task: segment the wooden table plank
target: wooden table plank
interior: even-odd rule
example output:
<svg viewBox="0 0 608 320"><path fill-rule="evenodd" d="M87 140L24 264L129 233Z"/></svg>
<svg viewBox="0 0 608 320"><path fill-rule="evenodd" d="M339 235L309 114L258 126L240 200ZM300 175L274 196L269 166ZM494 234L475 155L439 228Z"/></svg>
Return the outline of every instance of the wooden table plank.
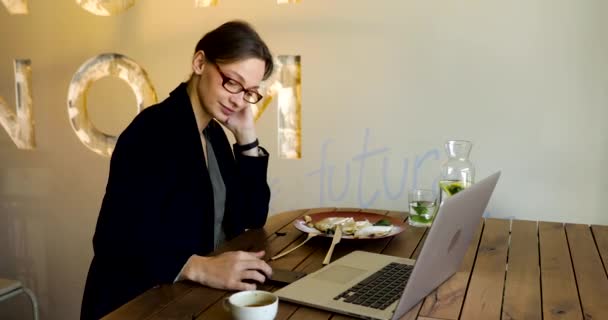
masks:
<svg viewBox="0 0 608 320"><path fill-rule="evenodd" d="M307 210L295 210L287 213L287 219L283 214L270 217L264 228L265 241L259 233L257 239L252 236L247 237L247 233L240 236L218 250L220 252L242 249L247 246L258 250L266 247L266 256L267 258L282 250L287 245L302 234L293 227L293 220L305 214L324 211L331 211L335 208L319 208ZM222 300L232 292L225 294L225 291L202 287L201 286L184 297L166 307L156 315L158 319L177 318L194 314L204 318L208 318L219 319L227 314L222 308L216 308L222 305ZM193 310L187 306L193 306L199 310ZM198 301L198 303L189 303L188 300Z"/></svg>
<svg viewBox="0 0 608 320"><path fill-rule="evenodd" d="M410 258L415 252L417 248L422 246L425 235L428 229L427 228L415 227L406 225L404 231L400 234L396 236L391 239L388 245L382 252L384 254L407 258Z"/></svg>
<svg viewBox="0 0 608 320"><path fill-rule="evenodd" d="M562 223L539 222L539 232L541 275L541 285L543 320L564 319L583 319L579 299L565 231Z"/></svg>
<svg viewBox="0 0 608 320"><path fill-rule="evenodd" d="M260 250L265 248L268 240L277 232L282 228L292 223L293 220L314 209L304 210L295 210L268 217L267 221L263 228L261 229L250 230L223 244L216 250L209 255L217 255L229 251L241 250L252 251Z"/></svg>
<svg viewBox="0 0 608 320"><path fill-rule="evenodd" d="M331 320L356 320L360 318L351 317L339 314L335 315L334 314L331 318Z"/></svg>
<svg viewBox="0 0 608 320"><path fill-rule="evenodd" d="M393 243L390 238L382 240L385 243L391 243L392 245L403 244L409 244L409 246L401 246L401 248L406 250L401 251L402 254L407 254L407 257L412 257L417 246L415 245L412 246L412 243L416 244L422 240L422 237L427 229L425 228L417 228L406 226L406 230L410 229L406 236L402 240L397 240ZM406 219L407 213L399 211L389 211L387 215L398 218ZM351 317L343 315L336 315L331 318L333 320L351 320L356 318ZM364 211L369 212L369 209ZM373 212L376 213L382 213L380 212ZM382 252L385 254L387 252Z"/></svg>
<svg viewBox="0 0 608 320"><path fill-rule="evenodd" d="M291 320L326 320L331 318L331 313L326 312L321 310L311 308L307 308L301 307L293 314L288 318ZM278 320L278 318L274 319Z"/></svg>
<svg viewBox="0 0 608 320"><path fill-rule="evenodd" d="M158 319L167 318L178 318L193 314L197 315L201 318L206 318L221 319L228 315L223 309L221 301L228 295L221 295L215 294L214 289L201 288L200 290L194 290L180 302L171 304L163 310L157 314ZM305 239L305 235L294 227L292 221L298 217L307 214L313 214L319 212L335 211L335 208L317 208L308 210L297 210L287 213L288 219L284 218L282 213L280 216L271 218L264 228L266 235L270 234L265 244L268 258L286 249L287 246L291 247L298 244ZM317 250L321 245L317 242L327 241L331 241L329 237L325 239L312 239L308 245L308 249L304 246L294 252L283 258L270 262L270 264L273 268L292 269L298 266L302 261L306 260L313 250ZM243 234L242 238L231 242L229 248L221 248L222 253L224 251L234 250L243 246L243 242L260 245L261 241L253 239L249 239ZM202 303L198 303L199 309L198 311L187 308L193 304L188 301L193 299L206 300ZM281 308L279 315L284 314L290 316L293 312L294 307L287 306ZM360 211L359 209L341 208L342 211ZM373 213L386 213L389 211L383 210L374 210ZM203 294L207 290L212 290L207 294ZM284 313L284 309L290 310ZM275 229L282 226L279 230ZM269 288L271 291L275 288ZM299 254L295 253L299 250Z"/></svg>
<svg viewBox="0 0 608 320"><path fill-rule="evenodd" d="M387 236L386 238L372 239L343 239L340 243L335 246L334 251L332 255L331 261L334 261L355 250L360 250L379 253L387 247L392 238ZM400 212L378 211L372 212L369 210L362 210L362 212L367 212L387 215L393 217L402 218L402 214ZM331 241L330 239L326 246L326 253L329 248Z"/></svg>
<svg viewBox="0 0 608 320"><path fill-rule="evenodd" d="M400 318L399 320L414 320L418 319L419 313L423 303L423 301L421 301L413 307Z"/></svg>
<svg viewBox="0 0 608 320"><path fill-rule="evenodd" d="M592 228L593 233L600 255L602 259L605 270L608 274L608 226L602 226L594 225L590 228Z"/></svg>
<svg viewBox="0 0 608 320"><path fill-rule="evenodd" d="M322 237L318 237L312 239L308 242L298 249L283 257L273 261L270 261L270 265L274 270L274 268L290 270L296 270L299 266L299 270L303 269L302 263L308 259L315 251L320 251L328 241L331 241L330 238ZM306 238L306 235L299 231L292 225L290 225L287 233L296 232L302 236L297 241L293 242L290 246L285 248L285 250L297 245ZM329 210L326 207L323 211L319 210L309 212L306 214L329 211L336 211L335 207ZM275 242L272 242L268 245L272 248L275 245L276 239Z"/></svg>
<svg viewBox="0 0 608 320"><path fill-rule="evenodd" d="M417 245L411 245L420 243L420 238L427 228L416 228L406 225L404 232L394 237L390 238L363 240L350 240L352 241L343 240L335 249L332 260L336 259L355 249L373 252L380 252L385 251L393 245L406 250L400 250L397 256L410 257L414 251ZM326 253L326 249L322 249L314 252L309 259L307 259L296 269L308 272L314 272L322 267L322 261ZM307 312L312 308L303 307L299 307L289 319L299 318L302 312ZM315 313L315 317L307 320L321 319L332 313L319 312L321 313ZM393 216L405 217L404 212L391 211L386 214ZM344 211L351 211L352 209L345 208ZM413 229L423 229L421 230L411 230ZM326 247L329 246L329 241Z"/></svg>
<svg viewBox="0 0 608 320"><path fill-rule="evenodd" d="M321 263L326 252L324 244L318 242L325 241L329 247L330 238L316 238L311 240L301 248L280 259L271 262L271 266L275 268L279 267L287 269L294 267L298 270L304 271L309 273L317 270L322 267ZM355 249L376 252L382 251L387 245L392 238L385 238L383 239L342 241L336 248L334 253L335 259L340 257ZM419 252L421 246L416 246L420 241L420 237L427 228L412 228L408 226L405 228L410 232L404 232L404 237L398 238L409 245L409 251L407 246L398 246L404 250L401 254L405 253L408 257L412 255L412 251L417 247ZM297 306L291 303L281 302L279 309L279 313L276 319L284 319L281 317L297 318L304 314L309 314L311 308ZM223 319L226 314L218 301L198 317L201 319ZM381 214L385 213L392 216L399 217L405 217L404 213L400 212L380 210L363 210L363 211ZM332 314L328 312L318 311L311 314L318 319L324 319ZM279 237L277 237L268 245L272 247ZM292 227L289 225L279 231L282 232ZM347 208L342 211L350 211L354 209ZM400 243L397 239L395 243Z"/></svg>
<svg viewBox="0 0 608 320"><path fill-rule="evenodd" d="M324 254L320 248L324 247L323 243L331 240L330 238L319 237L312 239L300 248L281 258L270 262L270 267L291 270L299 270L307 272L313 272L315 263L321 264L323 257L319 258L319 255ZM273 255L298 244L306 238L304 234L295 228L291 222L278 231L280 234L285 233L285 237L276 235L270 237L267 246ZM221 301L218 301L198 316L197 319L223 319L228 315L223 309ZM287 319L292 316L299 307L293 304L282 301L279 305L279 310L276 319ZM336 211L336 208L319 208L307 211L303 214L312 214L320 212ZM285 242L294 239L294 235L297 240L293 241L286 249L284 246ZM304 261L309 261L309 264L303 264ZM272 287L271 291L277 289ZM315 253L315 257L310 257ZM329 312L326 317L330 317ZM303 313L308 311L299 311ZM359 211L359 209L354 210Z"/></svg>
<svg viewBox="0 0 608 320"><path fill-rule="evenodd" d="M566 224L566 232L576 278L583 314L585 319L608 319L608 304L606 300L608 296L608 279L594 240L589 227L587 225L575 224Z"/></svg>
<svg viewBox="0 0 608 320"><path fill-rule="evenodd" d="M298 245L306 239L307 235L296 228L292 223L289 224L277 232L278 234L274 237L270 237L267 249L268 253L267 258L271 257L283 251L291 249L293 247ZM311 246L310 244L297 250L277 260L270 261L270 265L274 268L287 269L293 268L302 261L302 253L295 255L295 259L289 259L291 255L293 257L296 252L301 251L306 255L312 253L311 249L316 249L315 246ZM305 212L302 216L322 212L329 212L336 211L336 208L316 208ZM317 237L316 239L311 239L311 243L320 243L326 240L318 240L322 237ZM284 246L287 241L288 246ZM310 250L301 250L304 249L308 248ZM297 260L296 264L292 263Z"/></svg>
<svg viewBox="0 0 608 320"><path fill-rule="evenodd" d="M250 230L222 246L212 254L214 255L228 251L238 250L255 251L267 248L274 248L269 243L276 243L286 245L288 242L277 236L276 232L292 227L291 221L309 211L305 210L295 210L286 214L290 220L286 220L284 216L271 217L268 222L262 230ZM198 315L207 309L222 301L227 294L224 290L219 290L196 285L198 286L178 300L167 305L150 318L152 320L159 319L177 319L186 318ZM271 249L265 256L269 256Z"/></svg>
<svg viewBox="0 0 608 320"><path fill-rule="evenodd" d="M461 319L465 320L472 319L500 319L505 273L505 265L507 258L510 222L506 220L486 219L483 233L471 279L463 307Z"/></svg>
<svg viewBox="0 0 608 320"><path fill-rule="evenodd" d="M296 269L311 272L312 269L307 269L301 266L304 261L308 260L310 256L316 252L320 251L321 243L329 239L320 237L312 239L300 248L281 258L270 262L271 267L290 270ZM267 250L273 255L298 244L306 237L290 223L277 231L281 234L285 233L285 236L277 236L279 235L270 236L267 245ZM222 304L221 300L217 300L212 306L198 315L197 319L229 319L229 314L223 310ZM276 318L277 320L284 319L288 319L296 311L298 307L290 303L282 302L279 305L279 311ZM303 214L313 214L319 212L335 211L335 208L319 208L307 211ZM292 242L286 249L284 245L294 238L298 240ZM277 288L267 288L272 291ZM323 261L321 257L319 262Z"/></svg>
<svg viewBox="0 0 608 320"><path fill-rule="evenodd" d="M511 228L511 243L508 258L508 264L502 313L502 320L523 319L538 320L542 319L540 281L540 271L538 247L538 234L537 223L532 221L521 221L513 220Z"/></svg>
<svg viewBox="0 0 608 320"><path fill-rule="evenodd" d="M138 314L145 313L144 317L155 319L177 318L190 317L199 313L207 307L218 301L223 295L223 291L190 284L185 286L181 284L170 290L151 290L120 308L111 314L113 318L116 313L118 318L123 318L127 315L134 318L139 318ZM250 230L240 235L236 238L226 243L211 255L216 255L226 251L239 250L257 251L267 247L267 239L271 236L282 226L302 214L306 210L297 210L286 214L287 219L282 215L275 218L271 217L263 229ZM189 301L199 301L195 304L189 303Z"/></svg>
<svg viewBox="0 0 608 320"><path fill-rule="evenodd" d="M291 228L293 220L302 215L318 209L301 210L296 210L269 217L269 218L263 229L255 230L250 230L218 248L212 255L216 255L227 251L240 250L255 251L267 248L271 248L271 250L267 250L266 256L269 257L273 248L285 246L289 243L289 239L297 237L294 231L289 237L280 237L275 233ZM154 315L149 318L150 320L161 319L174 319L187 318L192 319L192 317L200 314L205 310L222 301L227 294L226 291L205 287L198 285L194 285L195 287L189 292L185 294L177 300L173 301L158 309ZM327 208L317 210L328 210ZM274 247L270 243L276 244Z"/></svg>
<svg viewBox="0 0 608 320"><path fill-rule="evenodd" d="M294 319L318 320L325 319L329 319L333 315L329 312L302 306L296 306L294 311L287 319L293 320ZM326 250L320 249L322 250L316 250L304 260L301 264L297 266L296 270L303 271L307 273L311 273L316 271L322 267L322 262L324 258ZM295 304L285 302L281 302L279 308L286 308L291 309ZM277 317L277 320L284 320Z"/></svg>
<svg viewBox="0 0 608 320"><path fill-rule="evenodd" d="M270 229L274 231L266 231L266 229L251 229L238 236L230 241L223 244L216 250L209 254L209 256L216 256L226 252L239 250L244 251L258 251L262 250L266 247L269 236L270 238L276 231L276 229Z"/></svg>
<svg viewBox="0 0 608 320"><path fill-rule="evenodd" d="M268 217L267 221L264 227L269 233L274 233L275 231L280 229L287 225L292 223L296 218L301 216L305 214L310 214L310 212L314 212L317 210L333 210L333 208L316 208L314 209L300 209L273 215Z"/></svg>
<svg viewBox="0 0 608 320"><path fill-rule="evenodd" d="M437 318L455 320L459 318L472 270L477 254L477 252L483 230L484 222L482 219L469 247L459 270L426 298L423 305L418 319L425 318Z"/></svg>
<svg viewBox="0 0 608 320"><path fill-rule="evenodd" d="M215 289L198 285L192 290L178 299L176 299L145 320L182 319L191 319L200 313L222 299L227 293L223 290Z"/></svg>
<svg viewBox="0 0 608 320"><path fill-rule="evenodd" d="M267 260L283 251L299 244L306 239L307 235L296 228L292 222L290 222L282 228L269 237L266 248L266 260ZM328 212L335 211L335 208L319 208L315 209L307 210L300 215L295 218L302 216L322 212Z"/></svg>
<svg viewBox="0 0 608 320"><path fill-rule="evenodd" d="M223 301L235 292L229 292L223 291L223 294L217 302L209 306L209 308L205 310L204 315L200 315L195 319L202 319L225 320L231 320L232 318L229 312L224 309L223 305ZM165 317L159 317L158 320L165 319L176 319L193 320L192 316L188 317L177 317L170 314L165 314ZM273 291L271 287L262 285L258 290ZM280 319L281 313L280 311L275 319ZM197 300L189 302L192 304L197 304Z"/></svg>
<svg viewBox="0 0 608 320"><path fill-rule="evenodd" d="M175 300L170 304L152 316L145 320L184 319L190 320L204 312L209 313L208 309L212 309L211 314L213 314L212 319L230 319L230 314L223 309L223 300L235 292L233 292L201 286L197 284L192 284L195 286L192 291ZM268 291L273 291L270 285L262 284L256 289ZM221 307L218 312L217 306Z"/></svg>
<svg viewBox="0 0 608 320"><path fill-rule="evenodd" d="M608 293L608 226L564 225L560 223L540 223L537 230L535 222L514 220L509 234L509 221L489 219L478 230L465 256L460 270L420 303L403 316L402 320L418 320L498 319L501 315L503 320L520 319L608 319L608 304L603 302ZM153 288L109 315L105 319L192 319L193 315L198 319L229 320L231 315L223 309L222 300L234 292L213 289L186 282ZM263 229L251 230L225 244L213 254L233 250L266 250L266 259L305 240L305 235L293 226L294 219L305 214L328 211L360 211L406 218L406 213L383 210L350 208L317 208L296 210L271 216ZM369 240L344 240L336 246L332 261L354 250L361 250L414 258L418 256L426 238L427 229L406 226L404 232L394 237ZM269 262L274 269L300 270L311 273L322 267L322 261L331 242L330 237L317 237L283 258ZM354 318L280 301L277 320L297 319L314 320L350 320ZM261 284L258 289L273 291L277 288L269 284ZM505 274L505 262L508 268Z"/></svg>
<svg viewBox="0 0 608 320"><path fill-rule="evenodd" d="M178 283L171 285L162 285L151 289L124 305L107 316L102 319L107 320L134 319L144 319L156 312L158 308L162 308L176 299L190 292L194 288L190 285L185 283Z"/></svg>
<svg viewBox="0 0 608 320"><path fill-rule="evenodd" d="M372 252L381 252L388 244L392 238L382 238L380 239L343 239L335 248L332 257L332 262L354 250L360 250ZM318 270L323 267L322 262L331 242L331 238L325 238L327 243L321 246L321 249L317 250L297 267L297 270L303 271L310 273ZM391 212L383 210L377 211L361 210L350 208L339 208L335 211L341 212L348 211L361 211L381 214L384 213L393 216L403 216L403 212ZM311 308L299 306L289 319L298 319L304 315L309 315ZM306 320L323 319L327 319L324 317L332 317L331 312L318 311L311 314L314 317ZM288 303L282 303L288 305L293 305ZM319 244L315 247L319 248Z"/></svg>

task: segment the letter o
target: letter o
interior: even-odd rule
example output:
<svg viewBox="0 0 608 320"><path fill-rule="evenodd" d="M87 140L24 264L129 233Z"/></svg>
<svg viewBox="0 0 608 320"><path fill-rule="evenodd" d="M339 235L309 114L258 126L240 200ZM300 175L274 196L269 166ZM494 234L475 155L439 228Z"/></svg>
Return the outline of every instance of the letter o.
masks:
<svg viewBox="0 0 608 320"><path fill-rule="evenodd" d="M125 56L114 53L105 53L94 57L86 61L73 76L68 89L67 110L71 126L82 143L93 151L103 156L111 156L118 137L100 132L90 121L86 106L86 94L92 83L106 76L114 76L126 81L135 95L137 103L137 113L146 107L156 103L157 99L156 93L146 72L136 62Z"/></svg>
<svg viewBox="0 0 608 320"><path fill-rule="evenodd" d="M76 0L76 2L80 7L89 12L95 15L102 16L107 16L116 15L126 11L134 5L135 0Z"/></svg>

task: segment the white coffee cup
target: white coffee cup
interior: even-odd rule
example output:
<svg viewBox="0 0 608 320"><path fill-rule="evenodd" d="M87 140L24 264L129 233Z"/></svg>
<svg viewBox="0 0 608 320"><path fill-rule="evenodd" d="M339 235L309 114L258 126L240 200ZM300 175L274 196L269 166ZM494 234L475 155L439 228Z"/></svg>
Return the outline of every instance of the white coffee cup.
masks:
<svg viewBox="0 0 608 320"><path fill-rule="evenodd" d="M278 297L274 294L270 292L258 290L253 290L249 291L243 291L233 294L228 298L224 300L224 309L230 312L234 320L273 320L276 316L278 308Z"/></svg>

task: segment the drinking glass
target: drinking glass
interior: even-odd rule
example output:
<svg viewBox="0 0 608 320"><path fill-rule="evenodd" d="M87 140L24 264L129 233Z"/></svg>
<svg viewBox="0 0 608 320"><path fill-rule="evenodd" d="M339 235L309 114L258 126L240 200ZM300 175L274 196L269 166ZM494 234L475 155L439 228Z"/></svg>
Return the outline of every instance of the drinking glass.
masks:
<svg viewBox="0 0 608 320"><path fill-rule="evenodd" d="M413 226L420 227L427 227L432 224L436 211L436 197L432 190L424 189L414 189L409 192L409 214L408 223Z"/></svg>

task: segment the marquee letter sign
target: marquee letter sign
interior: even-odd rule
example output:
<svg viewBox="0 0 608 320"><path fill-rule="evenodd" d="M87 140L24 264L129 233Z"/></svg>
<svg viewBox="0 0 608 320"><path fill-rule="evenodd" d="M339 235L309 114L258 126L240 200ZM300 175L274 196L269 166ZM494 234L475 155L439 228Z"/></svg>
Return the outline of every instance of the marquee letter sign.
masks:
<svg viewBox="0 0 608 320"><path fill-rule="evenodd" d="M35 143L32 106L31 83L31 61L27 59L14 60L15 78L16 102L16 114L10 109L4 99L0 98L0 123L7 132L15 144L19 149L35 149Z"/></svg>
<svg viewBox="0 0 608 320"><path fill-rule="evenodd" d="M77 5L78 5L85 10L95 15L102 16L109 16L116 15L128 10L134 5L136 0L76 0ZM22 14L27 14L29 13L27 0L1 0L11 15ZM216 6L219 0L194 0L194 7L207 7ZM278 4L283 4L298 3L302 0L276 0Z"/></svg>
<svg viewBox="0 0 608 320"><path fill-rule="evenodd" d="M13 15L20 14L27 14L29 13L27 0L2 0L2 2L7 9L9 13L9 14Z"/></svg>
<svg viewBox="0 0 608 320"><path fill-rule="evenodd" d="M194 0L195 6L195 7L199 8L202 7L206 7L217 6L219 0ZM302 0L277 0L277 4L299 3Z"/></svg>
<svg viewBox="0 0 608 320"><path fill-rule="evenodd" d="M89 12L96 15L103 16L110 16L119 14L126 11L134 5L135 0L76 0L76 2L80 7Z"/></svg>
<svg viewBox="0 0 608 320"><path fill-rule="evenodd" d="M218 0L195 0L195 7L205 7L216 6L218 2Z"/></svg>
<svg viewBox="0 0 608 320"><path fill-rule="evenodd" d="M271 78L267 81L268 85L264 99L254 106L253 110L256 121L268 106L274 97L277 96L278 116L278 131L279 157L286 159L301 159L301 67L300 56L280 55L275 63L277 69Z"/></svg>
<svg viewBox="0 0 608 320"><path fill-rule="evenodd" d="M92 58L85 62L74 75L70 83L68 94L68 114L71 126L82 143L93 151L103 156L110 156L116 143L117 137L103 133L94 127L87 114L86 101L86 94L92 83L106 76L114 76L126 81L135 95L137 103L137 113L146 107L156 103L157 99L156 93L146 72L137 63L125 56L114 53L105 53Z"/></svg>

